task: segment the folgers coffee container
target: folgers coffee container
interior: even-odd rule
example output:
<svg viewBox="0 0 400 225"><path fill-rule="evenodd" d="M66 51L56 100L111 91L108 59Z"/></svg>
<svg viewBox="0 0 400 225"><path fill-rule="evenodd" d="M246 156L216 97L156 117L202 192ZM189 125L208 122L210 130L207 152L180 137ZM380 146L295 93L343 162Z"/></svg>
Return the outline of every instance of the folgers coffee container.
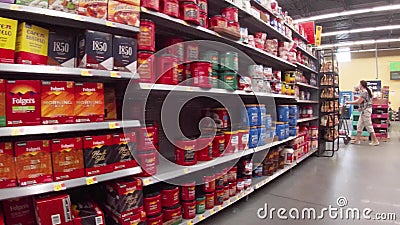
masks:
<svg viewBox="0 0 400 225"><path fill-rule="evenodd" d="M13 144L14 143L8 142L3 142L5 143L0 143L0 162L2 162L0 165L0 178L1 176L0 184L0 188L6 188L13 187L17 186L16 171L14 159Z"/></svg>
<svg viewBox="0 0 400 225"><path fill-rule="evenodd" d="M224 201L224 197L225 193L224 188L219 188L221 189L216 189L215 192L215 196L214 201L215 199L215 205L222 205Z"/></svg>
<svg viewBox="0 0 400 225"><path fill-rule="evenodd" d="M165 14L176 18L179 18L179 0L160 0L160 8L162 9L159 11Z"/></svg>
<svg viewBox="0 0 400 225"><path fill-rule="evenodd" d="M158 153L154 150L149 150L151 151L141 152L137 152L135 159L137 159L138 162L142 169L142 173L141 173L137 176L147 177L155 175L157 172L157 163Z"/></svg>
<svg viewBox="0 0 400 225"><path fill-rule="evenodd" d="M87 136L83 138L84 157L85 165L85 176L92 176L112 172L113 166L107 165L107 161L109 156L112 149L112 139L111 135L103 135L101 136Z"/></svg>
<svg viewBox="0 0 400 225"><path fill-rule="evenodd" d="M210 79L212 75L212 67L211 63L207 62L193 62L190 64L190 68L192 77L192 85L198 87L207 88L211 88L212 86Z"/></svg>
<svg viewBox="0 0 400 225"><path fill-rule="evenodd" d="M224 188L224 176L223 178L224 174L222 173L216 173L215 176L215 187L216 189L223 188Z"/></svg>
<svg viewBox="0 0 400 225"><path fill-rule="evenodd" d="M181 140L176 140L175 143L175 161L178 165L187 166L191 166L197 164L197 155L195 149L196 144L196 140L191 140L183 139Z"/></svg>
<svg viewBox="0 0 400 225"><path fill-rule="evenodd" d="M159 84L177 85L178 83L178 61L176 57L177 56L166 54L162 55L157 58L157 67L158 71L157 73L160 77L157 78L156 82Z"/></svg>
<svg viewBox="0 0 400 225"><path fill-rule="evenodd" d="M137 165L136 161L134 159L132 154L135 150L136 135L135 132L127 132L123 133L117 134L112 135L113 148L108 159L107 165L108 164L110 164L113 168L114 171L136 167Z"/></svg>
<svg viewBox="0 0 400 225"><path fill-rule="evenodd" d="M185 61L187 62L198 61L199 59L199 45L197 43L191 42L189 43L185 43Z"/></svg>
<svg viewBox="0 0 400 225"><path fill-rule="evenodd" d="M241 177L237 179L237 193L238 193L244 190L244 179L245 178Z"/></svg>
<svg viewBox="0 0 400 225"><path fill-rule="evenodd" d="M162 225L163 223L163 214L161 211L159 214L153 215L147 215L147 225Z"/></svg>
<svg viewBox="0 0 400 225"><path fill-rule="evenodd" d="M37 140L39 141L16 142L15 145L15 158L17 177L19 186L25 186L35 184L51 182L53 181L52 169L51 154L50 142L47 140Z"/></svg>
<svg viewBox="0 0 400 225"><path fill-rule="evenodd" d="M191 201L195 200L196 196L196 192L195 187L196 189L196 183L194 182L190 183L184 184L179 188L181 189L180 194L181 192L181 200L184 201Z"/></svg>
<svg viewBox="0 0 400 225"><path fill-rule="evenodd" d="M229 71L225 71L219 74L219 79L223 82L219 82L220 86L218 87L222 89L232 90L230 91L237 90L238 88L238 74L235 72Z"/></svg>
<svg viewBox="0 0 400 225"><path fill-rule="evenodd" d="M113 48L114 70L126 72L136 72L137 66L137 43L136 39L132 38L115 35L114 34L113 43Z"/></svg>
<svg viewBox="0 0 400 225"><path fill-rule="evenodd" d="M158 132L155 131L155 127L152 125L148 124L148 126L144 127L134 128L134 130L136 134L136 143L137 151L140 152L153 151L156 147L156 143L158 139Z"/></svg>
<svg viewBox="0 0 400 225"><path fill-rule="evenodd" d="M66 81L42 81L41 92L41 119L43 125L53 124L57 124L74 123L74 110L76 102L75 103L74 88L74 82Z"/></svg>
<svg viewBox="0 0 400 225"><path fill-rule="evenodd" d="M113 45L112 34L89 30L87 30L78 37L78 66L81 68L86 68L102 70L113 70Z"/></svg>
<svg viewBox="0 0 400 225"><path fill-rule="evenodd" d="M214 208L215 202L215 194L213 193L209 193L205 194L206 201L205 206L206 209L210 209Z"/></svg>
<svg viewBox="0 0 400 225"><path fill-rule="evenodd" d="M229 168L228 175L228 182L235 182L237 178L237 170L238 172L237 166L232 167L230 170Z"/></svg>
<svg viewBox="0 0 400 225"><path fill-rule="evenodd" d="M209 27L210 29L217 28L228 28L228 20L224 17L220 15L216 15L216 16L211 17L209 21Z"/></svg>
<svg viewBox="0 0 400 225"><path fill-rule="evenodd" d="M229 198L230 191L229 186L229 184L224 184L224 201L228 200Z"/></svg>
<svg viewBox="0 0 400 225"><path fill-rule="evenodd" d="M229 153L227 154L233 153L237 153L238 151L239 138L238 133L237 131L226 131L224 132L225 140L225 153Z"/></svg>
<svg viewBox="0 0 400 225"><path fill-rule="evenodd" d="M41 82L38 80L7 80L6 87L6 116L7 126L25 126L40 125L41 121Z"/></svg>
<svg viewBox="0 0 400 225"><path fill-rule="evenodd" d="M60 33L61 32L49 32L49 41L48 52L47 65L55 66L68 67L72 68L76 67L76 59L77 61L76 52L76 39L73 35Z"/></svg>
<svg viewBox="0 0 400 225"><path fill-rule="evenodd" d="M196 200L191 200L193 201L183 201L182 204L182 215L183 219L193 219L196 215Z"/></svg>
<svg viewBox="0 0 400 225"><path fill-rule="evenodd" d="M17 36L16 41L16 64L42 65L47 65L48 50L48 46L49 30L24 22L19 24Z"/></svg>
<svg viewBox="0 0 400 225"><path fill-rule="evenodd" d="M177 204L177 205L169 207L164 208L163 211L163 224L171 224L175 225L177 224L181 224L182 220L182 206L179 204Z"/></svg>
<svg viewBox="0 0 400 225"><path fill-rule="evenodd" d="M54 181L58 181L79 178L85 175L84 167L83 148L82 138L66 138L64 139L55 139L51 140L51 150Z"/></svg>
<svg viewBox="0 0 400 225"><path fill-rule="evenodd" d="M146 212L147 217L157 215L162 212L161 196L160 192L151 192L153 193L148 193L144 195L143 203L145 212Z"/></svg>
<svg viewBox="0 0 400 225"><path fill-rule="evenodd" d="M75 123L100 122L104 122L104 87L103 83L84 83L75 83L75 102L76 100L75 109Z"/></svg>
<svg viewBox="0 0 400 225"><path fill-rule="evenodd" d="M140 82L147 83L155 83L155 74L154 63L155 58L152 52L146 51L139 51L137 56L138 60L138 71L140 78Z"/></svg>
<svg viewBox="0 0 400 225"><path fill-rule="evenodd" d="M239 13L238 8L232 7L226 7L228 8L223 8L221 11L221 15L226 18L229 22L239 22Z"/></svg>
<svg viewBox="0 0 400 225"><path fill-rule="evenodd" d="M208 28L208 14L200 12L199 17L199 25L205 28Z"/></svg>
<svg viewBox="0 0 400 225"><path fill-rule="evenodd" d="M196 142L196 152L198 161L209 161L213 159L213 141L212 137L208 136L202 136L204 137L199 137Z"/></svg>
<svg viewBox="0 0 400 225"><path fill-rule="evenodd" d="M15 53L17 34L18 21L6 18L5 18L0 17L0 25L1 23L0 30L0 63L8 63L13 64L15 61Z"/></svg>
<svg viewBox="0 0 400 225"><path fill-rule="evenodd" d="M141 0L141 6L146 8L151 9L155 11L159 11L160 9L160 4L159 0Z"/></svg>
<svg viewBox="0 0 400 225"><path fill-rule="evenodd" d="M224 133L218 132L215 136L213 142L213 158L215 158L219 157L224 153L225 149L225 138Z"/></svg>
<svg viewBox="0 0 400 225"><path fill-rule="evenodd" d="M184 56L185 58L184 51L184 41L182 38L172 37L174 38L169 38L164 42L164 46L166 49L166 53L169 54L173 55L177 57L178 61L184 61Z"/></svg>
<svg viewBox="0 0 400 225"><path fill-rule="evenodd" d="M216 179L214 175L210 175L212 176L204 176L204 180L203 191L206 193L211 193L215 191L216 187L216 183L215 179Z"/></svg>
<svg viewBox="0 0 400 225"><path fill-rule="evenodd" d="M196 3L190 2L181 2L180 5L180 19L181 19L187 22L197 25L199 25L199 7Z"/></svg>
<svg viewBox="0 0 400 225"><path fill-rule="evenodd" d="M142 19L140 23L140 32L138 35L138 50L141 51L148 51L155 52L155 36L156 28L154 22L150 20L144 19Z"/></svg>
<svg viewBox="0 0 400 225"><path fill-rule="evenodd" d="M162 207L166 208L167 207L171 207L176 205L179 204L180 200L180 191L179 187L170 185L166 185L165 187L164 185L162 192L161 190L162 200L161 198Z"/></svg>
<svg viewBox="0 0 400 225"><path fill-rule="evenodd" d="M199 0L197 1L198 3L200 13L208 14L208 0Z"/></svg>
<svg viewBox="0 0 400 225"><path fill-rule="evenodd" d="M201 53L201 60L206 61L212 63L212 69L215 70L219 70L219 53L216 51L215 51L209 50L211 51L206 51Z"/></svg>
<svg viewBox="0 0 400 225"><path fill-rule="evenodd" d="M229 196L232 197L236 195L237 189L237 183L235 182L230 182L229 185Z"/></svg>
<svg viewBox="0 0 400 225"><path fill-rule="evenodd" d="M238 145L238 149L239 151L243 150L248 149L249 137L249 130L239 130L238 133L238 141L239 141Z"/></svg>
<svg viewBox="0 0 400 225"><path fill-rule="evenodd" d="M206 199L205 195L201 194L196 197L196 214L203 214L205 212L206 208ZM214 195L214 193L211 194Z"/></svg>

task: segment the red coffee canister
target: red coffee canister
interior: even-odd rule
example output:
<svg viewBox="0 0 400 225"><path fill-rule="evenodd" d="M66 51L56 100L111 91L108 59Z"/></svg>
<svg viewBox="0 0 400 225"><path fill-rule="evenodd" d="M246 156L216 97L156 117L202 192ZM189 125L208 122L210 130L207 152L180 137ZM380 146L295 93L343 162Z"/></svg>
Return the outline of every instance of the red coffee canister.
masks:
<svg viewBox="0 0 400 225"><path fill-rule="evenodd" d="M189 43L185 43L185 61L187 62L191 62L199 60L199 45L197 43L191 42Z"/></svg>
<svg viewBox="0 0 400 225"><path fill-rule="evenodd" d="M225 133L224 131L225 139L225 153L229 154L238 152L238 142L239 144L238 137L238 132L236 131L226 131Z"/></svg>
<svg viewBox="0 0 400 225"><path fill-rule="evenodd" d="M157 60L158 73L157 73L160 77L155 81L159 84L177 85L178 83L178 61L175 55L165 54L158 57Z"/></svg>
<svg viewBox="0 0 400 225"><path fill-rule="evenodd" d="M196 184L195 182L191 182L193 183L183 184L181 187L181 200L184 201L192 201L196 199L196 192L195 190Z"/></svg>
<svg viewBox="0 0 400 225"><path fill-rule="evenodd" d="M161 211L160 213L152 216L148 215L147 216L147 225L162 225L163 223L163 214Z"/></svg>
<svg viewBox="0 0 400 225"><path fill-rule="evenodd" d="M213 192L211 193L209 193L205 194L206 200L206 209L212 209L214 207L215 203L215 193Z"/></svg>
<svg viewBox="0 0 400 225"><path fill-rule="evenodd" d="M183 201L182 204L182 215L184 219L193 219L196 215L196 200L191 200L193 201Z"/></svg>
<svg viewBox="0 0 400 225"><path fill-rule="evenodd" d="M160 12L161 12L167 15L177 18L179 18L179 1L177 0L160 0Z"/></svg>
<svg viewBox="0 0 400 225"><path fill-rule="evenodd" d="M239 137L238 142L239 140L239 147L238 147L240 151L243 150L247 149L248 148L249 138L249 131L247 130L239 130L238 133Z"/></svg>
<svg viewBox="0 0 400 225"><path fill-rule="evenodd" d="M155 52L155 25L153 21L145 19L142 19L140 23L140 32L138 35L138 50L141 51L148 51Z"/></svg>
<svg viewBox="0 0 400 225"><path fill-rule="evenodd" d="M250 188L251 186L252 180L252 176L245 176L244 179L244 189L246 190Z"/></svg>
<svg viewBox="0 0 400 225"><path fill-rule="evenodd" d="M212 141L213 141L212 137L206 136L204 137L199 137L196 141L196 149L197 157L198 161L209 161L213 159L213 145ZM202 150L199 150L200 149Z"/></svg>
<svg viewBox="0 0 400 225"><path fill-rule="evenodd" d="M225 137L223 133L219 132L215 135L213 142L213 158L221 157L220 156L224 154L225 148Z"/></svg>
<svg viewBox="0 0 400 225"><path fill-rule="evenodd" d="M140 82L145 83L155 83L155 78L154 61L154 57L153 52L147 51L139 51L137 56L138 64L138 71L140 78Z"/></svg>
<svg viewBox="0 0 400 225"><path fill-rule="evenodd" d="M159 2L159 0L141 0L141 6L143 7L157 11L159 11L160 7Z"/></svg>
<svg viewBox="0 0 400 225"><path fill-rule="evenodd" d="M161 198L162 207L170 207L179 204L180 198L180 194L179 187L174 186L170 185L168 185L162 188L164 189L161 191L162 199Z"/></svg>
<svg viewBox="0 0 400 225"><path fill-rule="evenodd" d="M230 189L229 184L225 184L224 187L224 201L228 200L229 198L230 193Z"/></svg>
<svg viewBox="0 0 400 225"><path fill-rule="evenodd" d="M199 19L199 25L205 28L208 28L208 14L200 12Z"/></svg>
<svg viewBox="0 0 400 225"><path fill-rule="evenodd" d="M196 144L196 140L180 139L182 140L176 140L175 145L175 161L178 165L187 166L191 166L197 164L197 155L195 149Z"/></svg>
<svg viewBox="0 0 400 225"><path fill-rule="evenodd" d="M180 19L181 19L187 22L197 25L199 25L199 7L196 3L190 2L181 2L180 5Z"/></svg>
<svg viewBox="0 0 400 225"><path fill-rule="evenodd" d="M228 172L228 182L236 182L237 176L237 166L233 166Z"/></svg>
<svg viewBox="0 0 400 225"><path fill-rule="evenodd" d="M218 16L213 16L209 21L209 27L210 29L217 28L228 28L228 20L224 17L220 15L216 15Z"/></svg>
<svg viewBox="0 0 400 225"><path fill-rule="evenodd" d="M184 43L183 45L184 40L181 38L173 37L171 38L167 38L164 43L164 47L167 47L166 52L168 54L170 54L176 56L179 62L184 61Z"/></svg>
<svg viewBox="0 0 400 225"><path fill-rule="evenodd" d="M228 178L228 173L229 169L228 168L224 168L226 169L223 169L223 180L224 184L228 184L229 183Z"/></svg>
<svg viewBox="0 0 400 225"><path fill-rule="evenodd" d="M238 22L228 22L228 29L236 33L240 33L240 26Z"/></svg>
<svg viewBox="0 0 400 225"><path fill-rule="evenodd" d="M215 186L217 189L224 188L224 184L223 173L216 173L215 176Z"/></svg>
<svg viewBox="0 0 400 225"><path fill-rule="evenodd" d="M207 88L211 88L212 86L210 79L212 75L212 64L209 62L193 62L189 65L191 65L192 85L198 87Z"/></svg>
<svg viewBox="0 0 400 225"><path fill-rule="evenodd" d="M180 204L175 205L170 207L167 207L163 209L163 222L164 224L169 222L170 221L181 221L182 219L182 208Z"/></svg>
<svg viewBox="0 0 400 225"><path fill-rule="evenodd" d="M157 147L154 145L155 141L154 142L155 134L155 130L153 126L148 126L144 127L134 128L134 130L136 133L137 144L136 148L137 152L141 152L152 151Z"/></svg>
<svg viewBox="0 0 400 225"><path fill-rule="evenodd" d="M226 7L228 8L223 8L221 11L221 15L226 18L229 22L239 22L239 12L238 8L234 7Z"/></svg>
<svg viewBox="0 0 400 225"><path fill-rule="evenodd" d="M237 184L236 182L233 182L229 183L229 196L232 197L236 195L237 189Z"/></svg>
<svg viewBox="0 0 400 225"><path fill-rule="evenodd" d="M215 180L215 176L213 175L211 176L204 176L204 180L203 191L206 193L211 193L215 191L215 187L216 185Z"/></svg>
<svg viewBox="0 0 400 225"><path fill-rule="evenodd" d="M208 12L208 1L206 0L198 0L198 2L200 13L206 14L207 16Z"/></svg>
<svg viewBox="0 0 400 225"><path fill-rule="evenodd" d="M221 189L216 189L215 194L215 199L214 197L215 203L214 201L215 205L222 205L224 201L224 196L225 192L223 188Z"/></svg>
<svg viewBox="0 0 400 225"><path fill-rule="evenodd" d="M238 178L237 181L237 191L238 193L244 190L244 178Z"/></svg>
<svg viewBox="0 0 400 225"><path fill-rule="evenodd" d="M162 210L161 199L161 194L158 192L153 192L155 193L150 193L145 195L143 201L144 209L146 213L147 216L151 216L159 214Z"/></svg>
<svg viewBox="0 0 400 225"><path fill-rule="evenodd" d="M147 177L155 175L157 172L157 164L156 166L157 158L158 156L156 151L154 149L153 151L149 151L141 153L137 152L136 154L136 158L138 161L138 162L142 169L142 173L137 176Z"/></svg>

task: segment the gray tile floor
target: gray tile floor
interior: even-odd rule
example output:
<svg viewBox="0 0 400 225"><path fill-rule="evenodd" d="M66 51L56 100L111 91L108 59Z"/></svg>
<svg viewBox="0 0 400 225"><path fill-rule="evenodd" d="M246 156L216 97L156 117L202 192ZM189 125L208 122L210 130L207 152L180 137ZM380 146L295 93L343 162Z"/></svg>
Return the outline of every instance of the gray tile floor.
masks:
<svg viewBox="0 0 400 225"><path fill-rule="evenodd" d="M328 225L339 224L400 224L400 122L391 125L391 142L382 144L378 147L370 147L367 142L359 146L349 145L343 145L335 158L323 158L311 157L300 165L263 188L250 195L248 201L243 200L206 220L200 225L225 225L246 224L257 225L272 224L276 225L299 224L324 224ZM337 220L327 218L320 220L279 220L275 213L275 218L262 220L257 217L257 210L267 203L269 207L278 208L283 207L287 209L297 208L301 213L301 209L312 207L318 211L330 205L337 208L337 199L342 196L347 198L349 207L362 209L369 208L375 213L397 213L397 221Z"/></svg>

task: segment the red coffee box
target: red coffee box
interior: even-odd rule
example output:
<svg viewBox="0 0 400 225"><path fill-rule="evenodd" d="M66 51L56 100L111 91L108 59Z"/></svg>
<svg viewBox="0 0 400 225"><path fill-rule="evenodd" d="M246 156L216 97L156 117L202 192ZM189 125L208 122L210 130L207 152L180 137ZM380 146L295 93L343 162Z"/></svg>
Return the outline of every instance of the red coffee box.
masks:
<svg viewBox="0 0 400 225"><path fill-rule="evenodd" d="M49 39L48 56L47 65L66 67L70 67L72 68L76 67L76 39L74 35L58 32L49 32Z"/></svg>
<svg viewBox="0 0 400 225"><path fill-rule="evenodd" d="M6 84L6 112L7 126L23 126L40 125L41 103L41 96L40 92L41 88L41 82L38 80L8 80Z"/></svg>
<svg viewBox="0 0 400 225"><path fill-rule="evenodd" d="M105 224L105 219L103 211L100 208L94 201L89 201L87 202L72 204L72 209L73 225L100 225Z"/></svg>
<svg viewBox="0 0 400 225"><path fill-rule="evenodd" d="M111 87L105 87L104 90L104 103L105 105L104 110L104 114L105 120L116 120L117 118L117 112L116 97L115 88Z"/></svg>
<svg viewBox="0 0 400 225"><path fill-rule="evenodd" d="M2 126L6 126L7 122L6 124L6 80L2 79L0 79L0 127Z"/></svg>
<svg viewBox="0 0 400 225"><path fill-rule="evenodd" d="M17 186L17 182L16 175L14 157L13 147L11 142L6 142L4 143L0 143L0 188L6 188L13 187Z"/></svg>
<svg viewBox="0 0 400 225"><path fill-rule="evenodd" d="M68 81L42 81L41 92L41 116L42 124L46 125L51 124L59 124L74 123L74 109L75 105L74 86L74 82Z"/></svg>
<svg viewBox="0 0 400 225"><path fill-rule="evenodd" d="M123 218L133 215L143 210L143 189L142 180L138 178L127 178L127 179L114 182L109 182L105 184L105 190L107 190L107 205L111 207L112 211L122 215L120 216Z"/></svg>
<svg viewBox="0 0 400 225"><path fill-rule="evenodd" d="M19 24L16 42L16 63L19 64L42 65L47 65L48 43L49 31L43 28L23 22L24 23Z"/></svg>
<svg viewBox="0 0 400 225"><path fill-rule="evenodd" d="M114 0L109 0L108 3L108 15L107 19L110 21L137 27L141 26L140 25L140 9L139 5L134 5Z"/></svg>
<svg viewBox="0 0 400 225"><path fill-rule="evenodd" d="M83 142L84 151L85 173L86 176L92 176L100 174L108 173L113 171L113 167L107 164L108 158L112 149L112 139L111 135L103 135L101 136L88 136L84 137Z"/></svg>
<svg viewBox="0 0 400 225"><path fill-rule="evenodd" d="M5 220L7 225L36 225L35 217L35 213L32 198L30 197L20 197L22 198L17 198L5 200L2 201L2 205L4 212Z"/></svg>
<svg viewBox="0 0 400 225"><path fill-rule="evenodd" d="M86 68L104 70L113 70L113 49L112 34L105 33L96 31L87 30L83 34L79 36L78 41L79 39L78 49L79 53L78 58L78 66L81 68Z"/></svg>
<svg viewBox="0 0 400 225"><path fill-rule="evenodd" d="M51 140L52 166L53 164L54 181L59 181L63 180L79 178L84 176L84 170L83 147L82 138L78 137L79 138L75 138L55 139Z"/></svg>
<svg viewBox="0 0 400 225"><path fill-rule="evenodd" d="M58 194L60 195L41 197L36 197L34 203L35 203L35 207L36 219L39 225L73 225L71 211L71 204L69 195L65 194Z"/></svg>
<svg viewBox="0 0 400 225"><path fill-rule="evenodd" d="M3 210L1 206L0 207L0 225L5 225L4 215L3 214Z"/></svg>
<svg viewBox="0 0 400 225"><path fill-rule="evenodd" d="M20 186L27 186L27 185L51 182L53 181L51 154L50 144L48 140L34 140L36 141L16 142L15 145L16 169L17 177Z"/></svg>
<svg viewBox="0 0 400 225"><path fill-rule="evenodd" d="M114 70L122 71L127 72L136 72L137 66L137 40L133 38L120 36L115 35L113 39L113 46Z"/></svg>
<svg viewBox="0 0 400 225"><path fill-rule="evenodd" d="M146 213L143 211L140 212L129 216L123 217L119 214L112 211L109 206L106 206L106 210L107 225L146 225Z"/></svg>
<svg viewBox="0 0 400 225"><path fill-rule="evenodd" d="M101 83L75 83L75 122L79 123L86 122L104 122L104 85Z"/></svg>
<svg viewBox="0 0 400 225"><path fill-rule="evenodd" d="M18 21L6 18L0 17L0 63L8 63L13 64L15 59L15 49L17 34Z"/></svg>
<svg viewBox="0 0 400 225"><path fill-rule="evenodd" d="M112 164L114 170L118 170L136 167L137 165L136 161L134 160L132 152L133 152L135 147L136 137L135 132L125 132L127 133L115 134L113 136L113 148L109 158L110 160L109 164Z"/></svg>

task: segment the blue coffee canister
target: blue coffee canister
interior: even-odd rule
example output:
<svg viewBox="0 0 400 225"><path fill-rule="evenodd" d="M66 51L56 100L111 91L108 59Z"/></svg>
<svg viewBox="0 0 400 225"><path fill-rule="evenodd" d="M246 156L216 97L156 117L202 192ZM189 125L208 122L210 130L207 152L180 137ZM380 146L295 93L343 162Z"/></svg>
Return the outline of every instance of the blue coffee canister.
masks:
<svg viewBox="0 0 400 225"><path fill-rule="evenodd" d="M251 127L256 126L258 126L259 122L259 118L258 117L259 115L257 105L246 105L246 107L249 123L248 125Z"/></svg>
<svg viewBox="0 0 400 225"><path fill-rule="evenodd" d="M297 126L297 118L295 117L291 117L289 120L289 125L292 126Z"/></svg>
<svg viewBox="0 0 400 225"><path fill-rule="evenodd" d="M265 127L268 129L272 128L272 118L270 114L266 114L265 121Z"/></svg>
<svg viewBox="0 0 400 225"><path fill-rule="evenodd" d="M266 109L265 105L262 104L258 106L258 111L259 125L257 126L265 125L266 121L265 119L266 115Z"/></svg>
<svg viewBox="0 0 400 225"><path fill-rule="evenodd" d="M277 106L277 114L278 120L279 122L283 122L287 123L289 120L289 107L286 105L281 105Z"/></svg>
<svg viewBox="0 0 400 225"><path fill-rule="evenodd" d="M256 127L251 127L249 131L249 148L256 148L258 145L259 139L258 132L258 128Z"/></svg>
<svg viewBox="0 0 400 225"><path fill-rule="evenodd" d="M285 126L285 139L286 139L290 137L290 127L288 123L286 123Z"/></svg>
<svg viewBox="0 0 400 225"><path fill-rule="evenodd" d="M259 144L257 145L262 146L266 145L267 141L267 129L263 126L262 126L258 128L259 136L258 134L259 138Z"/></svg>
<svg viewBox="0 0 400 225"><path fill-rule="evenodd" d="M294 125L294 127L290 127L289 130L289 132L291 137L297 136L297 129Z"/></svg>
<svg viewBox="0 0 400 225"><path fill-rule="evenodd" d="M284 123L280 122L277 122L276 129L276 134L278 138L279 141L281 141L285 139L286 133L285 127Z"/></svg>
<svg viewBox="0 0 400 225"><path fill-rule="evenodd" d="M289 108L289 116L292 117L297 117L298 113L298 107L295 105L290 105Z"/></svg>

